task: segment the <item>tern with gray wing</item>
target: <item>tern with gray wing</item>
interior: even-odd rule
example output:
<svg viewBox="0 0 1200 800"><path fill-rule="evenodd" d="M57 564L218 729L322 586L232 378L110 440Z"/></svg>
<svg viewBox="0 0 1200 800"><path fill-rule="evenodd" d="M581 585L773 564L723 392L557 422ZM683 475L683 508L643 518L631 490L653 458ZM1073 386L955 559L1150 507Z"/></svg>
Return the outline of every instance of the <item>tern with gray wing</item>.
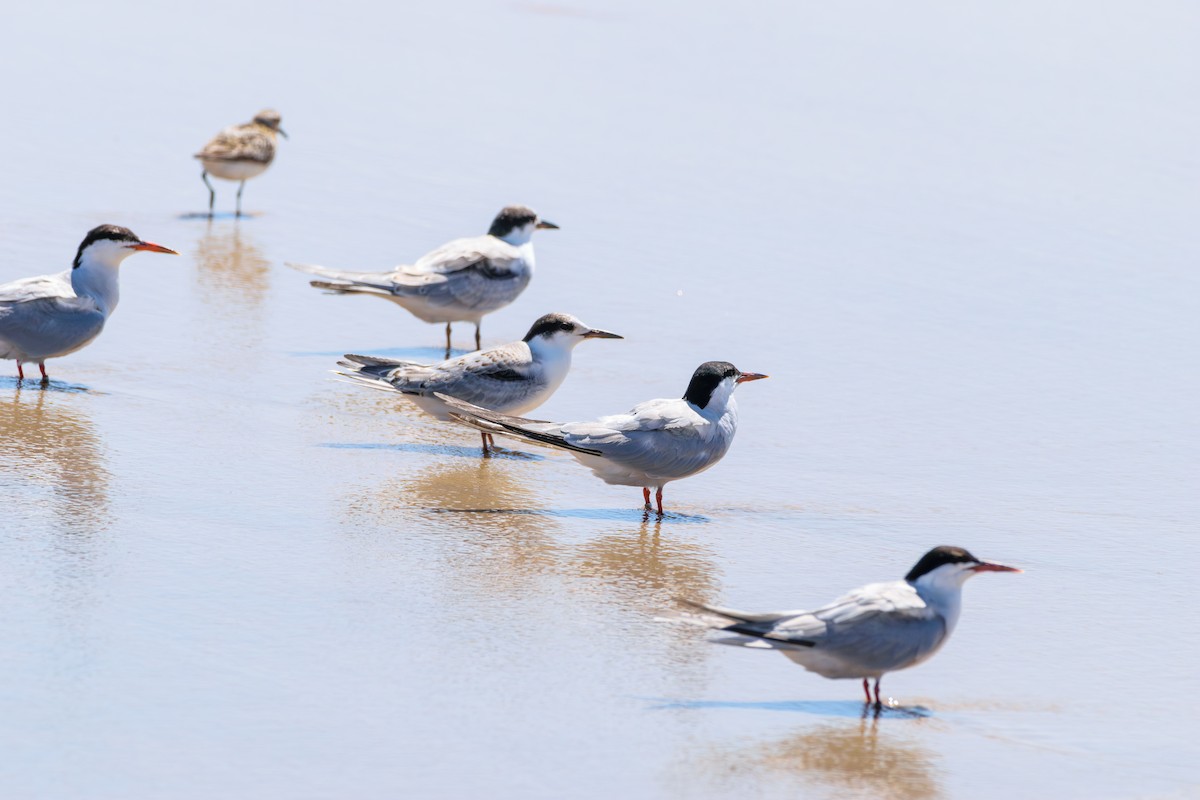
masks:
<svg viewBox="0 0 1200 800"><path fill-rule="evenodd" d="M221 179L239 182L236 205L236 216L242 217L240 205L245 181L259 175L269 167L275 156L278 135L288 138L281 126L281 114L271 109L265 109L257 114L251 122L226 128L210 140L194 157L200 160L203 166L202 179L210 193L209 218L213 217L215 200L215 190L207 178L210 174Z"/></svg>
<svg viewBox="0 0 1200 800"><path fill-rule="evenodd" d="M768 377L761 374L742 372L728 362L713 361L702 364L694 373L682 399L659 399L642 402L628 412L584 422L555 423L511 416L449 397L440 398L452 409L451 417L486 432L509 435L533 443L564 449L606 483L642 487L645 510L650 510L650 490L656 489L657 512L663 515L663 487L670 482L700 473L717 463L732 444L738 421L734 390L742 383Z"/></svg>
<svg viewBox="0 0 1200 800"><path fill-rule="evenodd" d="M346 370L338 374L371 387L400 393L430 415L443 420L451 420L451 409L442 397L448 396L509 414L528 413L545 402L563 382L570 368L574 348L585 339L622 339L618 334L590 327L570 314L554 313L539 317L522 340L472 353L435 364L428 364L349 354L338 364ZM490 432L481 432L484 455L492 443Z"/></svg>
<svg viewBox="0 0 1200 800"><path fill-rule="evenodd" d="M869 679L874 679L874 704L881 706L880 681L884 674L918 665L933 656L948 640L960 616L962 588L967 579L981 572L1022 572L1017 568L984 561L960 547L939 546L926 553L902 580L865 585L816 610L752 613L684 601L690 608L666 620L703 626L732 636L714 640L721 644L777 651L808 670L830 679L861 679L868 705L872 702Z"/></svg>
<svg viewBox="0 0 1200 800"><path fill-rule="evenodd" d="M445 325L447 359L451 352L451 326L453 322L472 322L475 326L475 348L481 348L480 323L483 317L512 303L526 288L533 274L535 263L532 239L535 229L558 229L526 206L514 205L500 210L486 235L454 240L425 255L413 264L380 273L347 271L312 265L288 263L291 268L328 279L312 281L312 286L332 294L356 294L380 297L392 301L425 322Z"/></svg>
<svg viewBox="0 0 1200 800"><path fill-rule="evenodd" d="M19 380L24 378L23 362L37 362L44 382L48 379L44 364L47 359L68 355L87 345L99 335L119 301L119 268L124 259L138 251L178 254L173 250L141 239L127 228L113 225L101 225L91 230L80 244L71 268L61 273L20 279L0 286L0 358L16 360Z"/></svg>

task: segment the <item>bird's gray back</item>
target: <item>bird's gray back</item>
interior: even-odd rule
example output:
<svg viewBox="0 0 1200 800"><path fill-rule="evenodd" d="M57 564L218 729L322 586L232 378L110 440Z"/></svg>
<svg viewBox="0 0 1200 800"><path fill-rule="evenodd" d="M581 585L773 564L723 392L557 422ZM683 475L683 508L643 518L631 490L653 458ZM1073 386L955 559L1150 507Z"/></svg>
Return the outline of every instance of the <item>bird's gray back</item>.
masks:
<svg viewBox="0 0 1200 800"><path fill-rule="evenodd" d="M797 614L769 625L771 636L797 642L811 643L810 655L797 651L789 656L818 672L833 677L874 675L915 665L934 653L946 638L946 620L929 607L909 583L899 581L862 587L817 610Z"/></svg>
<svg viewBox="0 0 1200 800"><path fill-rule="evenodd" d="M567 443L600 451L606 463L602 467L589 460L588 464L604 479L602 472L616 473L618 465L627 471L631 479L639 475L665 480L674 480L696 474L718 462L729 449L736 426L734 418L713 420L700 416L683 400L654 400L639 405L626 414L610 416L596 421L565 424L559 427Z"/></svg>
<svg viewBox="0 0 1200 800"><path fill-rule="evenodd" d="M516 342L474 353L434 365L398 368L389 378L393 386L404 393L432 396L435 391L490 410L506 413L525 408L541 392L545 391L548 382L541 365L532 360L528 346L523 342Z"/></svg>
<svg viewBox="0 0 1200 800"><path fill-rule="evenodd" d="M68 354L86 345L102 331L106 318L93 301L87 298L69 297L45 297L17 303L0 303L0 354L7 358L18 358L22 360L39 360Z"/></svg>
<svg viewBox="0 0 1200 800"><path fill-rule="evenodd" d="M483 236L453 241L425 256L412 266L398 270L392 275L393 291L397 296L418 298L431 306L460 308L481 314L502 308L512 302L527 286L531 277L531 270L522 252L517 248L495 237Z"/></svg>
<svg viewBox="0 0 1200 800"><path fill-rule="evenodd" d="M221 161L252 161L268 165L273 159L276 148L274 137L263 127L253 123L243 125L231 126L215 136L195 157Z"/></svg>

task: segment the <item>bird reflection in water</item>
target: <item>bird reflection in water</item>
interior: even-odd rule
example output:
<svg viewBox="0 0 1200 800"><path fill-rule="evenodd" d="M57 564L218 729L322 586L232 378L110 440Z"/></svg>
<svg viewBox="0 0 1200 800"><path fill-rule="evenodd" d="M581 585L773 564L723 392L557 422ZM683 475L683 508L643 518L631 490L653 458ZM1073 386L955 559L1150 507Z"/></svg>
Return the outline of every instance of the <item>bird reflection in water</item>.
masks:
<svg viewBox="0 0 1200 800"><path fill-rule="evenodd" d="M196 258L199 269L197 275L201 298L206 303L224 309L234 305L243 313L246 308L259 306L269 291L270 263L238 226L227 228L210 224L196 246Z"/></svg>
<svg viewBox="0 0 1200 800"><path fill-rule="evenodd" d="M759 757L759 764L773 770L784 770L831 784L839 789L866 792L871 796L893 800L914 800L942 796L942 790L937 780L932 755L922 747L897 735L891 730L881 733L879 713L864 704L864 718L853 724L826 725L766 746Z"/></svg>
<svg viewBox="0 0 1200 800"><path fill-rule="evenodd" d="M440 544L435 551L450 562L458 581L481 582L497 594L526 592L531 581L554 570L561 553L556 537L561 525L551 517L528 511L537 501L537 494L529 487L520 470L501 460L456 459L416 474L389 479L351 501L349 511L358 527L369 518L371 526L411 533L415 528L436 536Z"/></svg>
<svg viewBox="0 0 1200 800"><path fill-rule="evenodd" d="M624 529L589 538L575 548L572 557L572 570L578 574L601 579L610 589L619 593L629 606L653 615L669 605L679 596L715 597L719 591L714 553L704 546L662 533L663 520L646 518L636 530Z"/></svg>
<svg viewBox="0 0 1200 800"><path fill-rule="evenodd" d="M757 744L750 748L740 746L712 762L707 756L702 761L720 770L717 780L736 779L751 797L756 786L777 789L779 779L795 779L803 785L822 784L832 790L832 797L867 797L891 800L927 800L943 796L933 754L906 735L914 729L901 722L899 728L893 714L884 709L882 714L863 703L862 717L858 720L824 724L805 728L804 732L777 741ZM808 796L801 787L797 787L797 796ZM914 721L917 726L934 722Z"/></svg>
<svg viewBox="0 0 1200 800"><path fill-rule="evenodd" d="M106 467L103 445L90 420L80 407L87 397L81 394L60 394L39 390L24 390L18 386L10 400L0 404L0 472L6 473L5 483L15 483L17 489L16 504L35 507L40 504L55 511L55 525L73 531L88 532L103 528L107 524L110 475ZM52 503L39 502L48 490Z"/></svg>

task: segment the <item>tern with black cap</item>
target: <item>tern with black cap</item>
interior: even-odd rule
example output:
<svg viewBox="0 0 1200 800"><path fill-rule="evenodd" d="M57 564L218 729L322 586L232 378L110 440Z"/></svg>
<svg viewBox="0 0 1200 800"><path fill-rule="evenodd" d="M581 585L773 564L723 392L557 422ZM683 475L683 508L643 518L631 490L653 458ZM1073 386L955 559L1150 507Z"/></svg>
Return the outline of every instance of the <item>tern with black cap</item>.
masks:
<svg viewBox="0 0 1200 800"><path fill-rule="evenodd" d="M552 313L536 319L523 340L475 352L432 365L376 357L348 354L338 364L347 371L338 374L371 387L400 393L428 414L443 420L451 420L451 410L441 397L450 396L509 414L528 413L545 402L563 382L570 368L573 348L586 339L622 339L621 335L590 327L570 314ZM481 432L484 455L492 443L490 433Z"/></svg>
<svg viewBox="0 0 1200 800"><path fill-rule="evenodd" d="M475 324L475 349L481 348L480 323L483 317L512 303L526 288L533 274L535 262L532 238L535 229L558 229L527 206L506 206L495 217L486 235L454 240L425 255L413 264L380 273L346 271L311 265L288 263L291 268L328 279L310 282L312 286L333 294L357 294L381 297L397 304L425 322L445 325L447 359L451 352L451 326L453 322L470 322Z"/></svg>
<svg viewBox="0 0 1200 800"><path fill-rule="evenodd" d="M710 628L733 636L714 640L721 644L778 651L807 670L832 679L861 679L867 704L872 702L869 680L874 678L874 704L881 707L880 680L884 674L918 665L933 656L947 641L960 618L962 586L968 578L981 572L1022 572L1018 568L981 560L961 547L939 546L927 552L902 580L865 585L816 610L754 613L683 601L690 608L666 619Z"/></svg>
<svg viewBox="0 0 1200 800"><path fill-rule="evenodd" d="M650 400L639 404L626 413L603 417L594 421L559 423L513 417L449 397L442 397L457 420L486 432L510 435L529 442L564 449L606 483L642 487L645 510L650 510L650 491L655 488L658 515L663 515L663 489L667 483L700 473L718 463L731 445L739 422L733 392L739 384L768 377L761 374L740 371L729 362L713 361L702 364L694 373L683 398Z"/></svg>
<svg viewBox="0 0 1200 800"><path fill-rule="evenodd" d="M127 228L113 225L101 225L91 230L80 244L71 268L61 273L20 279L0 286L0 358L17 361L18 378L24 379L23 362L37 362L44 380L48 380L44 361L72 353L87 345L99 335L119 301L119 268L124 259L138 251L178 254L173 250L141 239Z"/></svg>
<svg viewBox="0 0 1200 800"><path fill-rule="evenodd" d="M236 216L242 217L240 205L245 181L259 175L269 167L276 154L277 135L288 138L281 126L281 114L273 109L263 109L248 123L228 127L211 139L202 150L194 155L203 164L202 179L210 192L209 217L213 216L215 200L215 190L207 178L210 174L220 179L239 182L236 205Z"/></svg>

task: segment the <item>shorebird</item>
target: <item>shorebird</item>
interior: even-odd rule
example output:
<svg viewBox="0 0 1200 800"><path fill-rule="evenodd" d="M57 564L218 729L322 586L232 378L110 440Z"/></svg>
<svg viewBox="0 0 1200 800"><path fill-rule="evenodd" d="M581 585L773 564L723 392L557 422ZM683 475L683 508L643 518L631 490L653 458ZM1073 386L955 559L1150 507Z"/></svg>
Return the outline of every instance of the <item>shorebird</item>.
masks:
<svg viewBox="0 0 1200 800"><path fill-rule="evenodd" d="M138 251L178 254L174 250L142 240L127 228L111 225L102 225L91 229L80 244L71 269L61 273L20 279L0 286L0 358L17 360L18 379L24 379L23 362L37 362L44 382L48 380L44 361L72 353L87 345L100 334L107 319L116 308L119 297L119 266L124 259Z"/></svg>
<svg viewBox="0 0 1200 800"><path fill-rule="evenodd" d="M447 395L506 414L525 414L543 404L559 387L570 370L573 348L586 339L622 339L618 334L590 327L572 315L552 312L537 319L522 340L475 352L432 365L368 356L348 354L338 364L348 371L337 373L371 387L400 393L427 413L441 420L451 420L451 410L438 394ZM481 432L483 452L487 456L492 441L489 433Z"/></svg>
<svg viewBox="0 0 1200 800"><path fill-rule="evenodd" d="M656 488L657 514L663 515L663 487L669 482L697 474L719 462L732 443L737 427L737 411L733 393L738 384L768 377L761 374L742 372L728 362L710 361L696 369L682 399L659 399L642 402L626 413L603 417L594 421L559 423L510 416L444 395L438 395L451 409L452 418L489 433L502 433L533 443L564 449L606 483L642 487L645 510L650 511L650 488Z"/></svg>
<svg viewBox="0 0 1200 800"><path fill-rule="evenodd" d="M389 272L352 272L311 265L288 263L291 268L330 279L313 281L311 285L332 294L362 294L391 300L425 322L445 325L447 359L451 352L451 326L456 320L475 323L475 349L481 348L480 322L483 316L511 304L528 285L534 269L533 232L538 229L558 229L557 225L541 219L534 211L524 206L514 205L503 208L494 219L486 235L454 240L425 255L410 266L400 266Z"/></svg>
<svg viewBox="0 0 1200 800"><path fill-rule="evenodd" d="M210 140L194 157L201 160L203 166L202 179L210 192L209 217L213 216L215 200L215 191L208 179L209 174L221 179L240 182L237 198L236 216L242 216L240 204L245 181L264 172L272 162L276 152L276 134L288 137L281 127L281 115L277 111L266 109L257 114L251 122L226 128Z"/></svg>
<svg viewBox="0 0 1200 800"><path fill-rule="evenodd" d="M927 552L902 580L865 585L816 610L754 614L681 600L691 609L663 619L707 627L733 636L712 641L722 644L778 651L805 669L831 679L861 679L867 703L873 702L868 679L874 679L874 704L881 707L880 680L884 674L918 665L933 656L952 634L960 615L962 588L967 579L981 572L1022 572L1019 568L983 561L961 547L939 546Z"/></svg>

